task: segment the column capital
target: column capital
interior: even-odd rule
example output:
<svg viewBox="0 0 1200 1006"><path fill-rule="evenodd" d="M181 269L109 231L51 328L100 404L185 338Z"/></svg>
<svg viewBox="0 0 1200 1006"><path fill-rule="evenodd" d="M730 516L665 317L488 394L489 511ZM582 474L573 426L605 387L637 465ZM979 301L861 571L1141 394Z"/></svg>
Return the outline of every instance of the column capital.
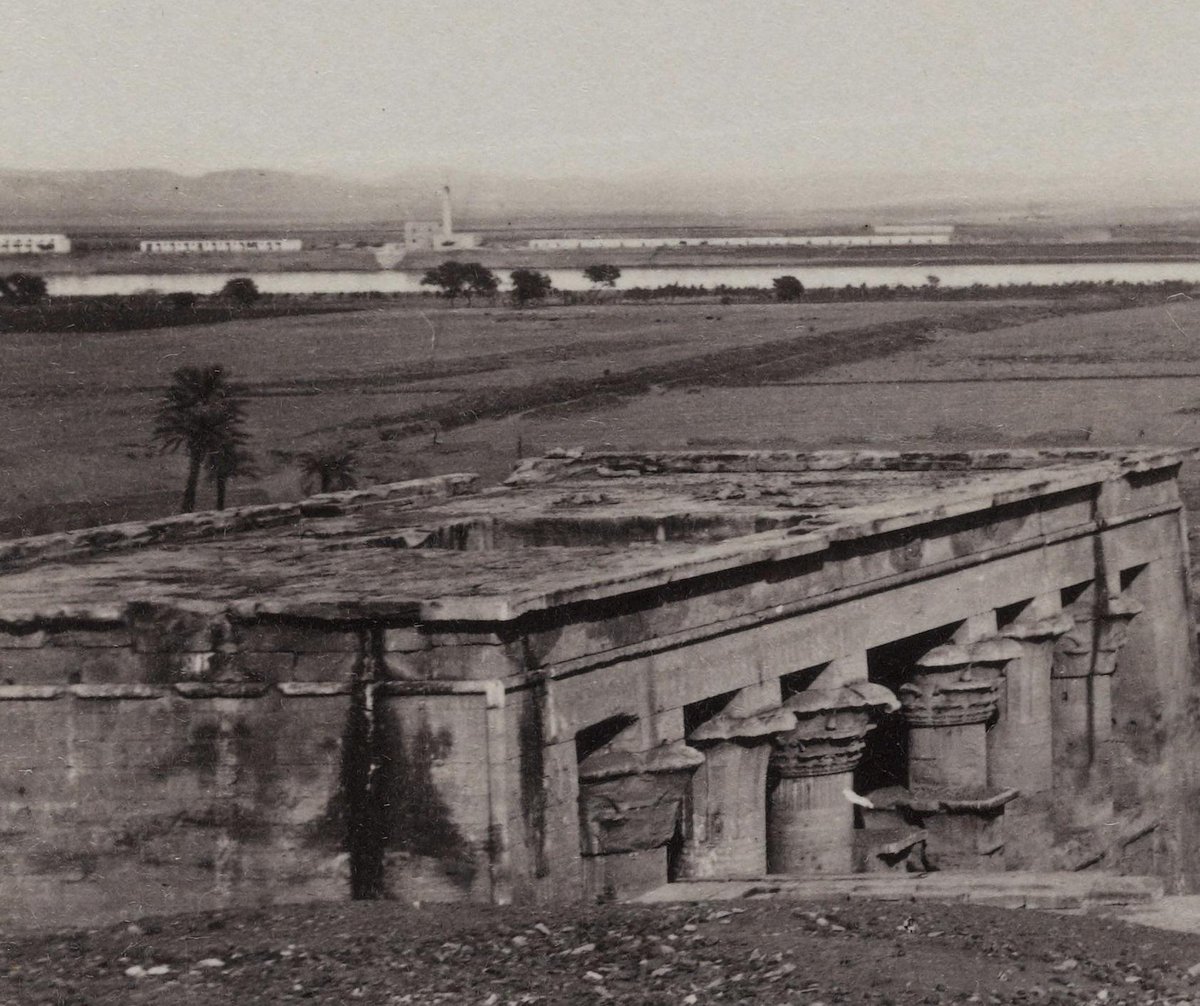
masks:
<svg viewBox="0 0 1200 1006"><path fill-rule="evenodd" d="M643 752L613 751L593 754L580 763L578 773L580 781L596 782L637 775L650 775L693 770L705 761L703 755L681 742L674 742Z"/></svg>
<svg viewBox="0 0 1200 1006"><path fill-rule="evenodd" d="M783 778L796 778L839 774L852 771L861 758L865 745L865 737L874 726L873 719L900 709L900 703L889 690L880 685L863 681L832 689L807 689L786 700L781 709L791 717L791 729L774 735L771 768Z"/></svg>
<svg viewBox="0 0 1200 1006"><path fill-rule="evenodd" d="M723 712L703 722L687 736L687 742L694 744L715 743L725 741L768 741L773 735L793 729L796 724L795 714L790 710L777 706L744 716L739 716Z"/></svg>
<svg viewBox="0 0 1200 1006"><path fill-rule="evenodd" d="M1095 675L1111 675L1116 672L1117 655L1126 642L1130 623L1143 609L1141 604L1131 598L1118 595L1108 597L1099 608L1075 613L1073 629L1062 636L1056 645L1051 677L1058 678L1085 677Z"/></svg>
<svg viewBox="0 0 1200 1006"><path fill-rule="evenodd" d="M1022 650L1017 642L1001 635L994 635L966 644L972 677L986 676L991 675L995 680L1002 674L1011 661L1019 659L1022 655Z"/></svg>
<svg viewBox="0 0 1200 1006"><path fill-rule="evenodd" d="M579 764L579 789L582 851L585 856L604 855L654 849L666 843L672 836L690 776L705 760L702 754L679 741L642 752L611 751L594 753Z"/></svg>
<svg viewBox="0 0 1200 1006"><path fill-rule="evenodd" d="M1059 612L1053 615L1031 621L1011 623L1000 630L1000 635L1013 641L1035 643L1058 639L1072 630L1075 626L1075 620L1067 612Z"/></svg>
<svg viewBox="0 0 1200 1006"><path fill-rule="evenodd" d="M1011 641L987 640L969 646L945 645L936 647L919 659L910 680L897 689L904 715L911 727L943 727L985 723L997 713L999 668L1014 658L1002 644Z"/></svg>

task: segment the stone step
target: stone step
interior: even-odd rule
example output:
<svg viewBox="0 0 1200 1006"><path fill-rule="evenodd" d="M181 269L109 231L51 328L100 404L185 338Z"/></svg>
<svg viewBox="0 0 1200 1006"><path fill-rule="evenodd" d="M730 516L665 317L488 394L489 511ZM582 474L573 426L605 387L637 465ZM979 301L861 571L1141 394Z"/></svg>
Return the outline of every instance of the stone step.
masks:
<svg viewBox="0 0 1200 1006"><path fill-rule="evenodd" d="M968 903L1001 907L1069 910L1105 906L1150 905L1163 897L1164 889L1160 878L1147 876L1122 876L1097 871L1075 872L1034 872L1012 871L992 874L946 871L929 873L780 876L733 880L694 880L671 883L648 892L634 900L644 903L683 902L774 897L799 900L854 898L890 901L926 900Z"/></svg>
<svg viewBox="0 0 1200 1006"><path fill-rule="evenodd" d="M1156 928L1180 932L1200 934L1200 895L1169 895L1145 905L1138 905L1115 914L1122 920Z"/></svg>

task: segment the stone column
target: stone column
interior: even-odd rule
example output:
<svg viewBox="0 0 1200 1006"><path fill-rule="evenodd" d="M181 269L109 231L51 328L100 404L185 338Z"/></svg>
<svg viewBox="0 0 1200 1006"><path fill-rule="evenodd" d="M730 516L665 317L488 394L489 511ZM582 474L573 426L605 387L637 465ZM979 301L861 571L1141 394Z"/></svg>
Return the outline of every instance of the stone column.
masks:
<svg viewBox="0 0 1200 1006"><path fill-rule="evenodd" d="M1072 612L1076 626L1059 640L1054 652L1052 673L1053 785L1054 822L1061 835L1097 827L1113 819L1112 741L1112 675L1116 672L1118 653L1128 637L1129 622L1142 610L1140 604L1120 595L1108 597L1100 605L1086 605Z"/></svg>
<svg viewBox="0 0 1200 1006"><path fill-rule="evenodd" d="M909 787L913 790L926 790L940 792L981 793L987 786L987 754L986 723L995 717L998 707L998 682L992 673L972 674L972 657L966 647L955 645L937 646L919 660L910 678L898 691L905 719L909 727Z"/></svg>
<svg viewBox="0 0 1200 1006"><path fill-rule="evenodd" d="M1060 613L1027 622L1017 622L1005 627L1000 634L1018 645L1020 652L1008 666L1000 689L998 719L988 734L988 774L991 785L1018 788L1024 803L1051 791L1053 776L1051 694L1051 675L1056 642L1075 627L1073 619L1065 613Z"/></svg>
<svg viewBox="0 0 1200 1006"><path fill-rule="evenodd" d="M930 865L939 869L1002 869L1004 846L1002 820L1005 805L1018 795L1014 789L996 789L988 785L987 724L997 718L1002 670L1018 653L1016 646L1008 640L986 639L967 645L937 646L918 661L909 681L898 689L909 731L909 793L893 797L894 811L912 815L928 831L926 854Z"/></svg>
<svg viewBox="0 0 1200 1006"><path fill-rule="evenodd" d="M1021 795L1006 810L1010 833L1022 836L1007 852L1008 867L1023 867L1046 862L1054 840L1050 819L1053 779L1051 675L1055 643L1075 626L1072 617L1061 611L1044 617L1015 622L1005 627L1000 634L1018 645L1020 653L1006 668L1000 687L998 717L988 733L988 783L995 789L1016 788Z"/></svg>
<svg viewBox="0 0 1200 1006"><path fill-rule="evenodd" d="M863 754L866 736L873 727L872 718L897 710L900 705L890 691L879 685L861 682L834 689L809 689L789 698L782 707L794 717L794 727L775 736L769 765L775 782L770 793L767 820L767 863L770 873L851 872L853 863L854 808L846 793L853 791L853 771Z"/></svg>
<svg viewBox="0 0 1200 1006"><path fill-rule="evenodd" d="M778 688L773 708L742 716L725 711L700 725L686 740L703 751L706 760L692 779L693 833L682 854L679 874L689 878L762 876L767 870L766 811L767 775L772 736L795 728L796 714L778 707Z"/></svg>
<svg viewBox="0 0 1200 1006"><path fill-rule="evenodd" d="M579 764L579 805L585 893L590 897L619 897L639 893L667 882L667 844L674 835L691 773L704 761L702 754L678 741L646 752L600 751Z"/></svg>

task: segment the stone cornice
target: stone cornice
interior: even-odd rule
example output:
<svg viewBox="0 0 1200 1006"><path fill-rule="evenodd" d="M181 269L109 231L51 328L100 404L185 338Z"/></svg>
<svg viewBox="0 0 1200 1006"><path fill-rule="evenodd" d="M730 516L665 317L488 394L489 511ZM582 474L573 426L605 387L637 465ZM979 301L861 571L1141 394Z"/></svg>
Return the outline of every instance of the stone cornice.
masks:
<svg viewBox="0 0 1200 1006"><path fill-rule="evenodd" d="M519 575L509 591L461 591L454 577L409 596L387 595L372 600L327 598L312 592L302 598L259 590L253 596L205 599L182 596L171 603L221 608L237 619L276 615L317 619L408 618L429 622L456 620L507 622L526 614L717 575L749 565L786 562L837 550L845 543L863 541L1025 502L1034 518L1015 538L978 555L1037 548L1052 536L1089 534L1099 528L1179 510L1179 502L1151 496L1153 506L1108 512L1120 494L1101 494L1098 487L1131 474L1174 470L1189 451L1088 451L1048 452L967 452L952 454L853 452L728 452L720 454L639 455L641 469L619 475L666 470L702 473L721 470L865 472L957 471L979 476L956 485L910 489L876 503L832 510L813 527L771 530L661 553L628 553L581 579L569 565L524 587ZM39 562L69 560L87 582L86 557L162 542L190 520L196 525L183 540L245 532L236 526L238 510L133 525L123 525L0 544L0 570L28 568ZM1095 486L1093 513L1073 526L1044 532L1040 525L1038 500L1079 490ZM341 510L357 511L371 503L355 498L341 503L334 498L263 508L254 521L321 521ZM45 603L31 595L26 606L18 598L0 614L0 623L32 622L59 611L42 611ZM562 479L577 467L596 472L633 456L583 455L562 461ZM469 492L472 476L461 475L420 491L434 495ZM82 618L115 607L110 596L69 607ZM364 491L383 495L402 505L414 482ZM509 488L479 494L499 513ZM422 568L434 568L436 549L421 549ZM496 560L490 552L480 552L481 568Z"/></svg>

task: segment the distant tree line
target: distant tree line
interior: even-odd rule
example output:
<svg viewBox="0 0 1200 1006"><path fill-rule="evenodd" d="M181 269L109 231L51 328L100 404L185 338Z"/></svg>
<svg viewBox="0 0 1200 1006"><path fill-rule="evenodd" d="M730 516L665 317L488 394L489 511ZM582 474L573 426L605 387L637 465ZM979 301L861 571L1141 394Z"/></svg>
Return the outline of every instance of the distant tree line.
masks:
<svg viewBox="0 0 1200 1006"><path fill-rule="evenodd" d="M786 283L782 289L775 283L795 277L778 277L771 288L751 286L665 284L655 287L633 287L621 291L621 299L634 302L660 300L721 298L728 301L766 302L771 300L811 303L919 300L924 301L954 301L1032 299L1069 299L1074 297L1103 295L1131 301L1191 294L1197 285L1187 281L1173 280L1143 283L1108 281L1082 281L1058 284L976 284L960 287L951 287L929 282L921 286L897 285L846 285L842 287L796 287Z"/></svg>
<svg viewBox="0 0 1200 1006"><path fill-rule="evenodd" d="M274 317L353 310L361 306L356 303L336 303L347 298L281 295L264 296L250 277L234 277L218 292L204 296L192 291L162 292L147 290L124 295L50 296L43 277L23 272L0 276L0 329L16 332L61 332L94 333L217 323L239 318Z"/></svg>
<svg viewBox="0 0 1200 1006"><path fill-rule="evenodd" d="M0 300L14 306L32 306L40 303L48 297L48 289L45 279L37 275L19 272L0 277Z"/></svg>
<svg viewBox="0 0 1200 1006"><path fill-rule="evenodd" d="M492 270L476 262L460 262L449 260L436 267L427 269L420 283L425 286L437 287L440 293L453 304L459 297L465 297L469 306L474 296L495 297L499 288L499 279ZM544 300L553 289L552 280L544 273L536 270L520 268L510 272L511 300L516 307Z"/></svg>
<svg viewBox="0 0 1200 1006"><path fill-rule="evenodd" d="M460 296L465 296L469 304L474 296L493 296L499 288L499 280L491 270L476 262L465 263L449 260L426 271L421 281L421 285L438 287L442 295L453 303Z"/></svg>

